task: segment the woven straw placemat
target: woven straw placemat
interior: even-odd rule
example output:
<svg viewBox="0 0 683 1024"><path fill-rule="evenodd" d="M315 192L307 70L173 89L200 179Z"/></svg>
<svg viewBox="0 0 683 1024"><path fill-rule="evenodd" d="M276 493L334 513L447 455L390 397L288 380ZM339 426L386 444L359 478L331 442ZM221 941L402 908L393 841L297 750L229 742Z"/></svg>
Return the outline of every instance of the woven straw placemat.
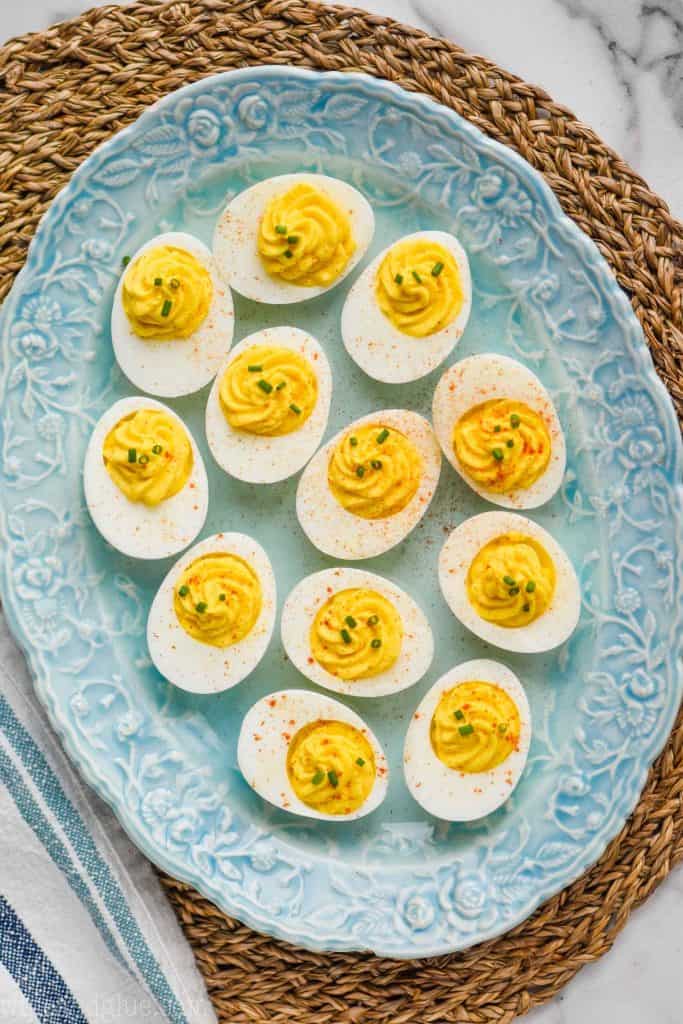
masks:
<svg viewBox="0 0 683 1024"><path fill-rule="evenodd" d="M597 244L632 301L660 373L683 415L683 328L681 304L683 228L643 180L575 116L544 93L484 59L414 29L352 9L322 7L302 0L172 0L148 0L124 8L104 7L44 32L14 40L0 50L0 298L7 294L43 211L70 174L99 143L138 116L148 104L174 89L209 74L249 64L280 63L332 70L360 70L432 96L521 154L544 175L567 213ZM652 769L636 811L597 865L523 924L502 937L460 954L412 963L382 960L363 954L318 955L260 936L224 915L188 886L164 876L163 881L196 956L223 1024L266 1021L272 1024L427 1024L507 1022L553 996L583 965L605 954L629 916L683 856L683 714L679 717L667 747Z"/></svg>

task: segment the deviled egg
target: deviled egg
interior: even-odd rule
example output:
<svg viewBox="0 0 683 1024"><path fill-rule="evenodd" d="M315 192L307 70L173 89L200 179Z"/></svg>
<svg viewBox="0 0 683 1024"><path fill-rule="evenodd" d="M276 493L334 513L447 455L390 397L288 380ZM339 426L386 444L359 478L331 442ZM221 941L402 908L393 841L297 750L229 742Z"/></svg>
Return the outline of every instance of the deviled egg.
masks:
<svg viewBox="0 0 683 1024"><path fill-rule="evenodd" d="M229 474L241 480L253 483L271 483L292 476L306 463L317 448L327 426L332 388L331 369L325 353L315 338L296 327L281 326L264 329L246 338L235 347L216 377L206 407L206 433L209 446L218 464Z"/></svg>
<svg viewBox="0 0 683 1024"><path fill-rule="evenodd" d="M549 394L534 373L518 361L503 355L484 353L463 359L446 370L436 388L433 400L433 419L434 429L445 456L459 475L480 495L495 504L511 508L534 508L550 500L562 484L566 463L565 438L559 418Z"/></svg>
<svg viewBox="0 0 683 1024"><path fill-rule="evenodd" d="M417 708L407 731L404 748L404 775L411 794L429 813L448 821L472 821L488 815L506 802L521 777L527 759L532 729L530 708L524 689L512 671L498 662L482 659L463 663L444 674L429 690Z"/></svg>
<svg viewBox="0 0 683 1024"><path fill-rule="evenodd" d="M137 388L152 395L169 398L189 394L202 388L212 380L231 346L234 327L234 312L230 289L217 272L211 252L200 240L184 232L169 232L154 237L143 245L127 263L119 281L114 298L111 317L111 334L115 356L122 371Z"/></svg>
<svg viewBox="0 0 683 1024"><path fill-rule="evenodd" d="M386 795L388 783L388 767L385 754L378 740L359 715L331 697L302 690L285 690L270 694L257 702L245 715L240 731L237 754L239 767L249 785L264 799L283 810L311 818L327 820L352 820L365 816L378 807Z"/></svg>
<svg viewBox="0 0 683 1024"><path fill-rule="evenodd" d="M567 640L577 626L580 612L580 588L574 568L562 547L544 528L526 517L506 511L491 511L469 518L453 531L445 542L439 557L439 581L442 592L453 614L478 637L502 649L523 653L536 653L553 649Z"/></svg>
<svg viewBox="0 0 683 1024"><path fill-rule="evenodd" d="M339 559L354 560L372 557L390 549L404 539L423 517L435 492L440 473L441 453L430 424L422 417L410 410L379 410L358 420L335 436L314 455L301 476L297 493L296 510L301 527L315 546L324 553Z"/></svg>
<svg viewBox="0 0 683 1024"><path fill-rule="evenodd" d="M147 641L151 658L160 673L174 685L194 693L217 693L235 686L255 669L265 652L272 636L276 610L276 583L270 560L261 545L251 537L241 533L219 533L202 541L184 554L174 565L161 584L151 606L147 627Z"/></svg>
<svg viewBox="0 0 683 1024"><path fill-rule="evenodd" d="M386 383L402 383L419 379L434 370L449 354L464 332L470 314L472 289L468 259L461 245L453 235L440 231L422 231L404 237L381 252L363 272L350 290L343 308L341 326L343 341L350 356L370 377Z"/></svg>
<svg viewBox="0 0 683 1024"><path fill-rule="evenodd" d="M208 484L202 457L190 432L180 418L168 407L152 399L136 396L119 400L105 412L94 428L85 455L83 477L86 502L93 522L106 541L126 555L142 559L157 559L176 554L192 542L204 525L208 504Z"/></svg>
<svg viewBox="0 0 683 1024"><path fill-rule="evenodd" d="M411 597L397 585L378 575L356 568L336 567L307 576L296 585L285 601L281 620L282 642L289 659L305 676L326 689L350 696L379 697L408 688L421 679L431 665L434 649L433 635L427 618Z"/></svg>
<svg viewBox="0 0 683 1024"><path fill-rule="evenodd" d="M277 176L262 181L240 193L228 203L216 226L213 243L213 251L219 269L232 288L249 299L270 304L294 303L320 295L344 279L363 257L373 237L374 217L371 206L360 192L343 181L320 174L298 173Z"/></svg>

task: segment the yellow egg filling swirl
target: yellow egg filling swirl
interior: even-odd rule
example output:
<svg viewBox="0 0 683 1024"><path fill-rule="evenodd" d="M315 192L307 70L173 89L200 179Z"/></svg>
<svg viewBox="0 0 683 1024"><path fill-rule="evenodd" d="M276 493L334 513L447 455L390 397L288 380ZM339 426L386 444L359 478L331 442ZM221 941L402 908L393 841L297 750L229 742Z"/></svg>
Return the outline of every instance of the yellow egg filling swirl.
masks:
<svg viewBox="0 0 683 1024"><path fill-rule="evenodd" d="M400 653L403 635L403 624L399 613L391 601L376 591L364 588L349 588L332 595L319 610L311 626L310 635L311 653L316 662L327 671L340 679L352 681L373 677L389 669L396 661Z"/></svg>
<svg viewBox="0 0 683 1024"><path fill-rule="evenodd" d="M328 467L328 483L332 494L344 509L353 514L366 519L378 519L393 516L406 507L416 494L422 475L422 458L415 446L402 432L379 423L362 425L345 435L333 450Z"/></svg>
<svg viewBox="0 0 683 1024"><path fill-rule="evenodd" d="M518 707L508 693L500 687L484 681L472 681L459 684L441 696L430 725L430 739L435 755L449 768L458 772L473 773L489 771L503 763L518 746L521 725Z"/></svg>
<svg viewBox="0 0 683 1024"><path fill-rule="evenodd" d="M375 285L375 292L378 304L383 314L401 333L418 338L423 338L444 330L459 315L464 299L459 269L453 255L443 246L424 237L397 243L385 255L378 268Z"/></svg>
<svg viewBox="0 0 683 1024"><path fill-rule="evenodd" d="M238 555L226 552L217 552L204 555L192 561L180 575L174 589L174 607L176 616L183 629L194 639L219 648L224 648L243 640L253 628L260 614L262 603L262 591L259 577L251 565Z"/></svg>
<svg viewBox="0 0 683 1024"><path fill-rule="evenodd" d="M219 396L221 407L228 422L233 429L264 436L279 436L295 431L307 421L316 405L318 394L317 377L310 362L303 356L289 348L256 345L247 349L230 363L220 383Z"/></svg>
<svg viewBox="0 0 683 1024"><path fill-rule="evenodd" d="M490 491L503 494L529 488L546 471L551 455L551 441L547 426L542 416L524 403L504 398L487 400L471 408L455 424L453 435L453 447L455 455L464 472L477 484Z"/></svg>
<svg viewBox="0 0 683 1024"><path fill-rule="evenodd" d="M495 538L482 547L473 560L468 571L466 584L469 601L476 612L484 619L501 627L514 628L527 625L542 616L549 606L555 590L556 578L554 563L543 545L534 538L515 532L509 532Z"/></svg>
<svg viewBox="0 0 683 1024"><path fill-rule="evenodd" d="M108 432L103 445L103 460L111 479L130 501L155 506L177 494L186 485L193 466L193 453L189 437L179 422L156 408L142 408L124 417Z"/></svg>
<svg viewBox="0 0 683 1024"><path fill-rule="evenodd" d="M302 287L327 286L333 284L345 269L356 248L349 214L325 192L309 184L299 183L284 193L274 197L268 202L259 225L257 241L257 250L267 272L272 276Z"/></svg>
<svg viewBox="0 0 683 1024"><path fill-rule="evenodd" d="M289 745L286 765L289 781L296 796L308 806L321 813L333 815L346 815L359 809L366 801L374 786L376 767L373 749L367 737L359 730L348 723L332 720L319 720L302 727L294 736Z"/></svg>
<svg viewBox="0 0 683 1024"><path fill-rule="evenodd" d="M134 333L140 338L153 340L186 339L196 332L207 317L213 296L213 283L208 269L190 252L177 246L163 245L148 249L131 262L124 276L122 290L122 305Z"/></svg>

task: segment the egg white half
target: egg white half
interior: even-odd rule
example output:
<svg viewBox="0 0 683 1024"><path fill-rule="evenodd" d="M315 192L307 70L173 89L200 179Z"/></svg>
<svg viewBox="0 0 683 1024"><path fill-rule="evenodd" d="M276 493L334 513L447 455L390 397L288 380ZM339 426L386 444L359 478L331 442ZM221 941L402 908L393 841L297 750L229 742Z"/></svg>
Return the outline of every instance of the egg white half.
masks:
<svg viewBox="0 0 683 1024"><path fill-rule="evenodd" d="M266 179L240 193L229 202L218 220L213 239L213 252L220 272L234 290L252 300L270 304L286 304L300 302L321 294L340 283L358 264L365 254L374 234L374 216L371 206L359 191L341 180L321 174L298 173L282 175ZM285 192L298 184L308 184L324 192L349 214L356 248L343 272L331 285L305 287L296 285L268 274L257 251L257 242L260 223L265 207L272 198Z"/></svg>
<svg viewBox="0 0 683 1024"><path fill-rule="evenodd" d="M287 597L283 608L281 620L282 643L289 658L298 670L314 682L327 689L347 696L380 697L403 690L417 683L427 671L432 661L434 650L433 635L428 620L416 603L402 588L383 577L360 569L336 567L307 576L297 584ZM341 679L326 670L313 659L309 640L311 627L318 611L334 593L350 588L364 588L378 592L392 602L401 617L404 631L400 653L395 663L387 670L372 677L353 681Z"/></svg>
<svg viewBox="0 0 683 1024"><path fill-rule="evenodd" d="M191 543L203 527L208 507L208 482L202 457L191 432L173 410L149 397L135 396L117 401L103 415L95 426L85 454L83 479L86 503L95 526L107 542L124 554L138 559L158 559L177 554ZM128 414L143 408L158 409L180 424L189 438L193 454L193 467L186 484L177 494L151 508L140 502L131 502L112 480L105 466L102 447L109 431Z"/></svg>
<svg viewBox="0 0 683 1024"><path fill-rule="evenodd" d="M206 407L206 433L209 446L216 461L225 472L241 480L252 483L271 483L285 479L299 471L318 447L327 426L332 390L332 374L328 359L318 341L311 335L295 327L282 326L263 329L249 336L235 346L216 376ZM291 349L307 359L316 375L318 384L318 394L316 404L310 416L298 430L279 436L263 436L233 429L225 417L219 398L221 381L229 365L245 350L255 345L264 345Z"/></svg>
<svg viewBox="0 0 683 1024"><path fill-rule="evenodd" d="M244 533L217 533L195 545L177 561L161 583L150 609L147 626L147 642L151 658L159 672L172 684L189 692L205 694L217 693L235 686L254 670L264 655L273 633L276 610L276 583L271 563L264 549L256 540ZM203 643L189 635L179 623L174 607L174 590L178 579L189 564L202 555L220 552L231 553L244 559L257 573L262 590L262 606L258 617L249 633L240 641L224 648Z"/></svg>
<svg viewBox="0 0 683 1024"><path fill-rule="evenodd" d="M362 273L349 292L342 313L341 327L344 344L350 356L370 377L386 383L402 383L416 380L430 373L443 362L463 334L470 314L472 290L470 270L466 253L456 238L444 231L418 231L397 241L382 251ZM375 283L378 269L387 252L401 242L422 239L439 243L453 256L459 271L463 294L462 308L455 319L441 331L419 338L403 333L392 324L379 307L375 293Z"/></svg>
<svg viewBox="0 0 683 1024"><path fill-rule="evenodd" d="M507 508L535 508L549 501L561 486L566 466L566 447L564 433L555 407L547 391L538 378L530 369L510 357L491 353L483 353L463 359L446 370L436 388L433 399L433 419L434 429L445 456L456 471L474 491L492 503ZM508 399L525 403L542 417L549 432L551 443L551 455L547 469L530 487L501 494L485 489L467 475L456 457L452 441L454 428L459 419L473 407L492 399Z"/></svg>
<svg viewBox="0 0 683 1024"><path fill-rule="evenodd" d="M412 796L428 813L447 821L472 821L486 816L505 803L518 783L526 763L532 732L531 712L524 688L511 670L501 663L486 659L477 659L456 666L443 675L429 690L414 713L406 734L403 759L405 780ZM432 746L430 735L431 722L442 695L459 684L478 680L494 684L507 692L518 708L521 726L518 747L497 767L486 772L464 773L448 768L437 756Z"/></svg>
<svg viewBox="0 0 683 1024"><path fill-rule="evenodd" d="M441 463L441 452L431 426L427 420L412 411L401 409L376 411L353 422L336 435L315 454L302 473L297 491L296 510L300 525L313 544L322 552L335 558L346 560L358 560L376 556L394 547L409 534L425 514L437 487ZM411 500L399 513L383 519L372 520L357 516L344 509L331 492L328 482L328 465L333 450L338 442L355 427L374 422L381 423L403 433L422 455L423 469L419 487Z"/></svg>
<svg viewBox="0 0 683 1024"><path fill-rule="evenodd" d="M310 818L332 821L354 820L366 816L380 805L387 793L389 772L386 756L378 740L359 715L336 700L325 695L303 690L292 689L275 692L259 700L244 716L239 736L237 755L239 767L247 782L263 799L284 810ZM374 786L364 804L349 815L330 815L314 810L297 797L288 778L286 764L289 742L304 725L320 720L332 720L344 722L364 733L374 752L376 769Z"/></svg>
<svg viewBox="0 0 683 1024"><path fill-rule="evenodd" d="M125 376L140 390L153 395L169 398L190 394L202 388L212 380L231 346L234 328L234 311L230 289L218 273L211 252L200 240L184 232L168 232L154 237L139 248L132 258L132 262L148 249L166 245L184 248L209 270L213 286L213 295L207 316L197 330L188 338L156 340L141 338L134 333L123 307L122 299L123 281L128 268L123 269L114 297L111 318L111 336L116 359Z"/></svg>
<svg viewBox="0 0 683 1024"><path fill-rule="evenodd" d="M439 583L445 599L456 618L477 636L501 649L522 653L539 653L553 649L567 640L576 627L580 613L580 586L574 569L562 546L542 527L526 517L506 511L490 511L471 517L451 532L441 551L439 558ZM468 571L475 556L490 540L509 532L518 532L535 539L541 543L553 561L556 575L556 588L549 607L539 618L525 626L508 628L490 622L480 617L469 601L466 584Z"/></svg>

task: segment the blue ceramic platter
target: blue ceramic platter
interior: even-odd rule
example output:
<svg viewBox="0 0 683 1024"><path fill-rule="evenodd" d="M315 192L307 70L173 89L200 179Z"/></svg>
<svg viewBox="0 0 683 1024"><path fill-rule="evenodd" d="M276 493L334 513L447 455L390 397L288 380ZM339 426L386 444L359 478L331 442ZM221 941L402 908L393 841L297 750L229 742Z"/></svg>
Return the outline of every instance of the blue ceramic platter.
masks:
<svg viewBox="0 0 683 1024"><path fill-rule="evenodd" d="M434 102L364 76L252 67L205 80L165 98L87 159L45 215L2 315L0 480L3 603L13 630L28 656L40 695L69 753L150 858L256 929L317 950L368 949L398 958L439 954L465 947L508 929L594 863L634 807L649 765L666 740L681 697L681 449L676 419L629 304L595 247L565 216L545 183L518 157ZM560 494L533 516L563 542L581 578L583 605L580 627L564 648L537 658L498 654L467 633L450 614L437 588L437 555L448 530L485 507L445 463L437 495L422 525L398 547L368 565L400 583L425 608L435 632L438 653L427 679L393 698L352 702L385 744L393 770L388 799L371 817L355 823L308 822L267 807L248 787L236 768L236 740L242 715L256 699L280 686L310 686L286 661L277 634L257 671L234 690L212 697L191 696L168 685L151 666L144 638L148 605L170 562L139 564L107 548L85 511L80 470L91 427L109 404L133 391L113 362L108 324L121 258L158 232L184 227L209 243L224 198L274 173L317 170L349 180L367 196L377 213L377 234L365 262L393 239L422 227L455 231L470 253L475 296L470 323L453 359L482 350L508 353L532 367L552 393L567 435L569 468ZM531 701L534 732L528 768L508 805L480 823L453 826L428 817L406 792L400 758L407 720L429 685L456 662L484 655L502 658L521 677ZM201 446L210 477L210 510L203 536L224 528L251 532L272 557L281 600L302 576L332 564L309 544L294 514L295 479L260 489L230 480L214 464L203 438L204 393L170 403L187 420ZM383 406L404 406L428 415L439 371L415 385L383 386L363 376L340 344L339 315L348 283L312 301L281 311L236 298L237 339L284 318L316 334L331 358L335 386L328 436L357 416Z"/></svg>

